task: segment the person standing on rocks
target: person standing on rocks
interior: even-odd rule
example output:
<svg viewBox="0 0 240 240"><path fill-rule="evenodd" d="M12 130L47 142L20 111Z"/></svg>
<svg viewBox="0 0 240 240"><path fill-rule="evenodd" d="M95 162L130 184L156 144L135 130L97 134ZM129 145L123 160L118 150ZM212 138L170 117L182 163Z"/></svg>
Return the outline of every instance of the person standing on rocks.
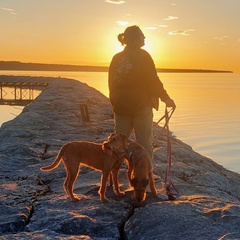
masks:
<svg viewBox="0 0 240 240"><path fill-rule="evenodd" d="M125 47L123 51L114 55L110 64L108 76L109 98L114 112L115 130L116 133L121 133L129 137L134 130L136 141L144 147L149 153L151 157L153 152L152 148L153 138L153 107L158 111L159 98L165 103L167 107L176 107L174 101L170 98L158 76L154 63L149 53L141 48L145 43L145 37L140 28L134 25L134 26L127 27L124 33L118 35L118 39Z"/></svg>

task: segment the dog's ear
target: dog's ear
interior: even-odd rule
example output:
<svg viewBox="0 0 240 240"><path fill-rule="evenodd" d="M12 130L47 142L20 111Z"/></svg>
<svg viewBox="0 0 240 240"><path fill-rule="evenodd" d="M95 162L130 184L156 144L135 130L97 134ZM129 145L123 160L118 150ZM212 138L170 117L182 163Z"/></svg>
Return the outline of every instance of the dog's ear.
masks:
<svg viewBox="0 0 240 240"><path fill-rule="evenodd" d="M108 138L108 140L112 139L110 138L116 135L115 133L112 133Z"/></svg>
<svg viewBox="0 0 240 240"><path fill-rule="evenodd" d="M119 134L123 141L126 141L127 140L127 136L123 134Z"/></svg>
<svg viewBox="0 0 240 240"><path fill-rule="evenodd" d="M141 182L145 188L148 184L149 182L149 179L144 178Z"/></svg>
<svg viewBox="0 0 240 240"><path fill-rule="evenodd" d="M108 141L104 141L102 145L102 149L104 150L105 149L111 150L111 147Z"/></svg>
<svg viewBox="0 0 240 240"><path fill-rule="evenodd" d="M131 184L134 188L138 182L137 178L134 178L130 180L131 182Z"/></svg>

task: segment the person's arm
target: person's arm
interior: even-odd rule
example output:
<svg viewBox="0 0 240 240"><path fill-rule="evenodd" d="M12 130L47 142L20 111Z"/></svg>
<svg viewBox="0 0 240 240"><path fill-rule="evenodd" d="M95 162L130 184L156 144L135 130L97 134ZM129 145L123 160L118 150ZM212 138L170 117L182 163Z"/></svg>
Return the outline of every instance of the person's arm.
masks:
<svg viewBox="0 0 240 240"><path fill-rule="evenodd" d="M167 107L176 107L175 103L174 102L170 97L167 92L164 88L163 84L159 78L156 70L155 65L150 55L146 51L146 62L145 60L146 66L146 78L150 80L148 81L149 85L149 89L150 93L153 97L157 97L161 99L161 101L165 102Z"/></svg>

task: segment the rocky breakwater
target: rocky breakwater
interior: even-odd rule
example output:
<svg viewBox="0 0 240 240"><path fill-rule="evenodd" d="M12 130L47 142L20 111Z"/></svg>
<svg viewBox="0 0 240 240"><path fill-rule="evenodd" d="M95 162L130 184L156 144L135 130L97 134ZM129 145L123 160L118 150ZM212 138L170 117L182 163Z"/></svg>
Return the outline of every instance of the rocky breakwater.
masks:
<svg viewBox="0 0 240 240"><path fill-rule="evenodd" d="M225 169L211 160L193 151L190 147L171 135L172 147L172 159L173 163L171 171L172 180L180 192L181 196L174 201L168 201L163 186L164 171L166 166L166 135L160 135L161 127L154 125L154 173L162 178L156 181L158 192L157 196L152 196L148 191L146 201L139 204L131 200L132 189L128 185L126 174L127 168L125 163L120 172L121 189L126 191L126 196L116 198L111 187L108 187L106 195L109 200L108 204L99 202L98 190L100 181L100 172L93 171L85 167L81 168L81 173L75 185L75 192L83 198L78 202L71 202L66 196L63 189L63 184L65 177L65 171L62 164L54 171L46 173L40 171L40 167L52 163L60 147L66 142L77 139L98 142L102 142L114 131L112 111L108 99L96 90L76 80L53 78L8 77L12 81L47 81L49 84L35 100L24 108L21 114L14 119L2 125L0 132L0 209L1 213L0 222L0 233L1 239L134 239L161 239L165 240L182 239L194 240L201 239L229 239L240 239L240 175ZM82 121L80 106L81 102L87 105L90 117L90 122Z"/></svg>

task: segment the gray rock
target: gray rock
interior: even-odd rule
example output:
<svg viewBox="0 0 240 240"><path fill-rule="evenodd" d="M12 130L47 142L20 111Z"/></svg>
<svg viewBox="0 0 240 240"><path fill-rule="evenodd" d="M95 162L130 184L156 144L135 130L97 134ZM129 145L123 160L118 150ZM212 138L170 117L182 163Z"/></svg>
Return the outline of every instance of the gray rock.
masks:
<svg viewBox="0 0 240 240"><path fill-rule="evenodd" d="M1 213L0 230L1 239L130 239L191 239L222 239L227 240L240 239L240 205L239 201L240 191L240 175L234 172L229 171L213 161L193 151L191 147L172 136L172 153L171 180L180 192L180 196L174 201L168 201L164 186L164 177L166 164L166 134L160 134L162 128L154 124L154 145L155 149L153 162L155 175L159 178L156 182L158 192L157 196L151 195L148 188L146 201L138 203L131 200L132 190L127 181L127 165L123 164L119 177L121 188L126 193L124 197L116 197L111 186L108 186L106 194L109 203L100 203L98 192L101 173L82 166L79 177L75 185L75 191L82 199L78 202L71 202L67 197L63 189L63 184L65 177L65 171L63 165L49 173L41 172L39 168L52 162L63 144L72 140L84 140L98 142L103 142L114 130L113 114L108 99L96 90L76 80L56 78L30 77L10 77L3 78L7 81L17 81L48 82L49 84L35 100L24 108L21 114L14 119L2 125L0 129L0 209ZM83 121L80 109L80 104L86 104L90 115L90 122Z"/></svg>

